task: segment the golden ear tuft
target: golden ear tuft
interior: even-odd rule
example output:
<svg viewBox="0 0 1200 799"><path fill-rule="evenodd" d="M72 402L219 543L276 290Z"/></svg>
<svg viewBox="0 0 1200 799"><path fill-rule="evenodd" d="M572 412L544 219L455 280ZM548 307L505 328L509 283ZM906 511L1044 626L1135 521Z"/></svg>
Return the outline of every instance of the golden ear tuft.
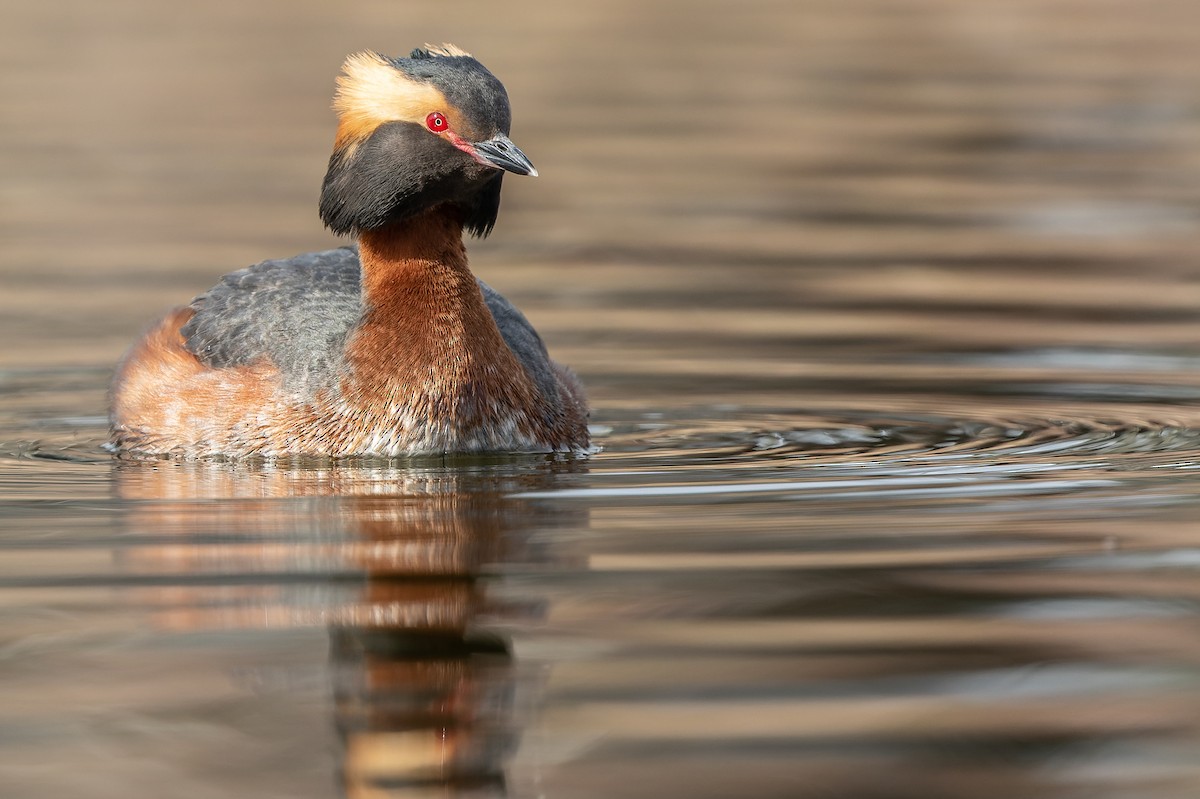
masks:
<svg viewBox="0 0 1200 799"><path fill-rule="evenodd" d="M333 107L339 114L343 114L362 104L366 96L383 94L385 89L395 80L390 73L395 71L380 54L369 50L349 55L342 66L342 72L337 78Z"/></svg>
<svg viewBox="0 0 1200 799"><path fill-rule="evenodd" d="M431 110L449 110L444 95L430 83L412 79L400 70L387 58L373 51L365 51L348 56L343 66L342 74L338 76L333 106L340 119L338 141L341 145L367 136L378 126L392 120L421 122Z"/></svg>

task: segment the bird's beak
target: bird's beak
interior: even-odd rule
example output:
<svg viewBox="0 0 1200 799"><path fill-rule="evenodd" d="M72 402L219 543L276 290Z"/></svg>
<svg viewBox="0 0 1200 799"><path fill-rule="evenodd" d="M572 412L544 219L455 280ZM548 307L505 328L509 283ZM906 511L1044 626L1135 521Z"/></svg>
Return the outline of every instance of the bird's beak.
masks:
<svg viewBox="0 0 1200 799"><path fill-rule="evenodd" d="M507 137L501 134L496 134L493 138L473 144L475 152L482 161L503 170L520 175L538 176L537 170L521 150Z"/></svg>

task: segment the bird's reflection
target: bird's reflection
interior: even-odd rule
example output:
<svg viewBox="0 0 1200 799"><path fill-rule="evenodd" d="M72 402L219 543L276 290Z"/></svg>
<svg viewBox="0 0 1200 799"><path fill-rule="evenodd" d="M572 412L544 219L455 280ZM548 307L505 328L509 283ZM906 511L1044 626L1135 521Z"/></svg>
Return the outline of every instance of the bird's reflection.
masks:
<svg viewBox="0 0 1200 799"><path fill-rule="evenodd" d="M537 603L502 603L489 596L487 576L518 564L537 564L551 556L537 544L548 532L587 526L586 513L557 511L509 496L519 491L562 484L584 466L574 461L479 463L458 468L347 465L293 468L206 463L128 463L116 469L117 491L129 504L128 532L146 544L121 548L122 568L148 584L131 589L160 626L183 630L325 626L329 632L335 722L341 744L341 782L348 797L505 796L504 763L519 737L518 697L523 681L506 640L488 630L484 619L529 620L540 613Z"/></svg>

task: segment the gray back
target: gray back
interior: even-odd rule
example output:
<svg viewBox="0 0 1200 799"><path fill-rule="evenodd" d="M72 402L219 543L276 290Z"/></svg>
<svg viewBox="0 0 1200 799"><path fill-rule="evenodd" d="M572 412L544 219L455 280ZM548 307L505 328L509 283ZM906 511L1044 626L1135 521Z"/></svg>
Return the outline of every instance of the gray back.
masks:
<svg viewBox="0 0 1200 799"><path fill-rule="evenodd" d="M286 388L301 397L323 388L335 388L345 368L344 351L347 339L364 315L358 254L354 247L345 247L278 260L269 260L224 276L220 283L191 302L194 316L182 329L187 348L208 366L221 367L270 362L281 371ZM490 287L478 281L485 301L504 339L547 400L557 405L561 400L544 342L521 313Z"/></svg>

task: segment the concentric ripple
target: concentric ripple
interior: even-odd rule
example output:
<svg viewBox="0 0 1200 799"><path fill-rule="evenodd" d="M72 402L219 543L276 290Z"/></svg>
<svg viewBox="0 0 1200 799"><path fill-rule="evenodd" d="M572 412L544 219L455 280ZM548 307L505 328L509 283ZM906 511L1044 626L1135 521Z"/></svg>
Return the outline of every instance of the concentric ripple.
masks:
<svg viewBox="0 0 1200 799"><path fill-rule="evenodd" d="M846 394L805 396L808 407L788 409L730 403L668 408L658 411L597 408L592 431L600 452L581 467L608 492L618 477L632 489L640 480L653 484L684 479L736 490L735 482L773 480L795 473L846 467L890 474L938 467L979 469L980 473L1097 470L1123 476L1167 467L1189 469L1200 467L1200 413L1185 406L1164 407L1161 403L1097 402L1085 394L1067 403L1025 398L998 405L964 395L928 395L899 391L890 396L859 396L852 407L844 407ZM0 374L0 462L7 462L0 484L29 488L57 476L101 482L112 455L104 449L103 370L33 370ZM342 469L394 468L403 461L363 460L344 463ZM1158 395L1154 389L1143 387L1136 393ZM47 464L48 470L30 468L39 462Z"/></svg>
<svg viewBox="0 0 1200 799"><path fill-rule="evenodd" d="M598 439L606 453L633 462L656 462L675 467L694 465L756 466L782 462L834 462L867 458L874 460L1023 458L1053 456L1061 459L1107 457L1116 459L1135 454L1177 462L1200 461L1200 428L1182 424L1180 419L1131 414L1128 418L1113 418L1111 408L1098 408L1096 417L1059 415L1053 418L1012 414L942 417L932 415L847 413L840 418L831 415L698 409L693 416L632 419L610 425Z"/></svg>

